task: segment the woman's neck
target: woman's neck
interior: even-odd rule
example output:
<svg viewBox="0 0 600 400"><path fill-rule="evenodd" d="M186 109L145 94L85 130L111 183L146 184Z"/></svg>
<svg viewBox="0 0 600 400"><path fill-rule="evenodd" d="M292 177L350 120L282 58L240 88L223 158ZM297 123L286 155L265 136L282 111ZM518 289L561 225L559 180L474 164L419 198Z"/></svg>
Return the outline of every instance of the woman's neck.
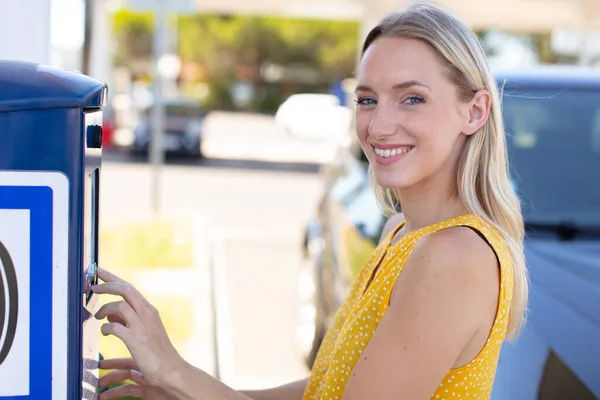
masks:
<svg viewBox="0 0 600 400"><path fill-rule="evenodd" d="M448 181L448 184L440 184L440 182L421 182L408 188L401 190L397 190L405 222L405 232L413 231L432 224L469 213L458 194L455 183Z"/></svg>

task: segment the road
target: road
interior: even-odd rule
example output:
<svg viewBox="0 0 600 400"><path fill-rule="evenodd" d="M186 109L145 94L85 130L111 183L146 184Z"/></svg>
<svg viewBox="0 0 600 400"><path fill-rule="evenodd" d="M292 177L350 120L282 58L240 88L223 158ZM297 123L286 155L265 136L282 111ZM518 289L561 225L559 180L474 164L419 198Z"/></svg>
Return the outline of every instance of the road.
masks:
<svg viewBox="0 0 600 400"><path fill-rule="evenodd" d="M169 162L161 171L160 215L193 220L197 235L199 279L206 290L198 289L196 312L202 314L197 324L203 330L186 358L236 388L254 388L277 385L306 376L307 372L295 343L297 306L296 288L302 228L314 210L321 188L315 154L324 154L323 148L316 144L298 142L277 134L269 118L221 114L213 123L205 149L209 158L200 162ZM151 214L150 200L152 168L146 162L132 162L122 155L106 153L102 173L102 224L107 225L130 219L148 218ZM207 315L212 308L217 311L213 320ZM206 331L207 327L217 327L211 332Z"/></svg>

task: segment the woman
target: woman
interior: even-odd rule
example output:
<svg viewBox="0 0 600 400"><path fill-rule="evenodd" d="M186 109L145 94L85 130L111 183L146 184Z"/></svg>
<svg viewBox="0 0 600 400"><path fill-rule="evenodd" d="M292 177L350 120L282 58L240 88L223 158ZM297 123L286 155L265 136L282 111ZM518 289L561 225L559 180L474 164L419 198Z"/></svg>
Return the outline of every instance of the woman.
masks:
<svg viewBox="0 0 600 400"><path fill-rule="evenodd" d="M130 349L133 359L104 361L100 368L116 368L101 381L101 386L130 377L139 384L105 392L101 400L134 393L148 399L354 399L489 399L500 350L505 337L516 335L522 323L527 297L527 278L522 247L523 224L518 200L509 183L506 149L498 91L477 38L461 22L437 7L417 3L404 12L389 15L367 35L357 73L356 104L356 132L370 164L370 171L378 198L390 216L379 245L356 278L350 296L340 310L321 347L309 379L269 390L238 392L185 363L172 347L156 312L134 288L104 270L99 275L106 283L94 288L95 292L121 295L125 301L106 305L96 315L114 322L103 325L102 332L120 337ZM394 214L401 203L403 214Z"/></svg>

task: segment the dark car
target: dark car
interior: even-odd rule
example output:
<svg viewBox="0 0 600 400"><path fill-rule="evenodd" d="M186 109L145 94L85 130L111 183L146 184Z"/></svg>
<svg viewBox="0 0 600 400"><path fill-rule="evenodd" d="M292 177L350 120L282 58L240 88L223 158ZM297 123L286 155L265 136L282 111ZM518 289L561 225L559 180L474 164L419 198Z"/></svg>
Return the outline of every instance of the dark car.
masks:
<svg viewBox="0 0 600 400"><path fill-rule="evenodd" d="M600 397L600 72L571 67L541 67L526 71L498 71L495 76L502 91L503 113L506 127L512 180L523 202L523 211L527 227L525 248L531 283L528 321L519 340L503 346L493 396L494 400L572 399L585 400ZM307 222L303 244L306 257L300 273L300 319L298 335L307 363L311 367L324 334L340 304L348 293L351 282L377 243L386 220L377 205L368 177L366 160L358 145L340 150L336 161L323 170L325 188L313 218Z"/></svg>
<svg viewBox="0 0 600 400"><path fill-rule="evenodd" d="M202 152L201 147L202 143L204 119L206 114L204 110L197 101L183 99L176 100L168 100L165 105L164 133L162 139L165 153L170 154L187 156L202 157ZM133 142L130 147L130 152L137 154L147 154L149 150L152 136L152 117L153 108L149 107L143 114L137 127L134 132Z"/></svg>

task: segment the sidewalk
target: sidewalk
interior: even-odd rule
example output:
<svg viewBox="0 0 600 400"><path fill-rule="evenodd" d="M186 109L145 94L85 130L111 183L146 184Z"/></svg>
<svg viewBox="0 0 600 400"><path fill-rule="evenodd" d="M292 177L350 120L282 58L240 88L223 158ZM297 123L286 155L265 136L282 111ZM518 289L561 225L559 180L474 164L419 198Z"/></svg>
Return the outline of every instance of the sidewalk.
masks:
<svg viewBox="0 0 600 400"><path fill-rule="evenodd" d="M213 375L215 374L214 321L211 291L211 279L208 258L208 249L204 225L201 221L181 221L162 218L160 220L144 219L125 221L119 224L114 221L101 231L101 241L102 267L133 284L159 311L170 338L176 348L187 361ZM130 356L124 346L117 338L100 336L100 350L105 358L124 357ZM112 296L105 296L101 304L112 301Z"/></svg>

